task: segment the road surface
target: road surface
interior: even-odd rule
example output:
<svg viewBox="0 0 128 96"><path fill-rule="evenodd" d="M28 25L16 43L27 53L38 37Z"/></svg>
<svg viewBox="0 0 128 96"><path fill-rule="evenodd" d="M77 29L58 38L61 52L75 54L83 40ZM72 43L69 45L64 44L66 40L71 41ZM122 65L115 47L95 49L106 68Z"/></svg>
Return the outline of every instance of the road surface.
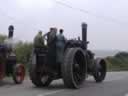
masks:
<svg viewBox="0 0 128 96"><path fill-rule="evenodd" d="M0 82L0 96L128 96L128 72L110 72L106 74L108 75L107 76L104 82L102 83L97 84L92 77L89 77L89 79L85 81L85 82L82 88L77 90L67 89L64 86L62 80L58 80L53 82L48 88L37 88L32 84L28 78L27 77L22 85L15 85L12 80L9 80L9 78L7 78L4 80Z"/></svg>

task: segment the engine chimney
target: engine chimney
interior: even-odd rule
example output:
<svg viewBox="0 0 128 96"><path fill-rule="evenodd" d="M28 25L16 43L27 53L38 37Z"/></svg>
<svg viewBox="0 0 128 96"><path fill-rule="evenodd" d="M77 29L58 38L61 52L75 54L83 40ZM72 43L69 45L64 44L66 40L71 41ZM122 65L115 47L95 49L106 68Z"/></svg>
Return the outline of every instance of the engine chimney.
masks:
<svg viewBox="0 0 128 96"><path fill-rule="evenodd" d="M14 28L13 24L12 26L11 24L8 29L9 33L8 34L8 38L13 38Z"/></svg>
<svg viewBox="0 0 128 96"><path fill-rule="evenodd" d="M82 23L82 40L84 44L85 49L87 49L87 42L88 44L87 39L87 24L86 23Z"/></svg>

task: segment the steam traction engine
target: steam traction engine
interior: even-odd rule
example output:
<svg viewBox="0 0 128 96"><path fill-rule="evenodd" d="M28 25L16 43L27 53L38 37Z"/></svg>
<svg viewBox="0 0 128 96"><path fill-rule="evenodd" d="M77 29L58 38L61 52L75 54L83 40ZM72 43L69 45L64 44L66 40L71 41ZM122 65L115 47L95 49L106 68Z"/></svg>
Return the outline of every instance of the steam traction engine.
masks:
<svg viewBox="0 0 128 96"><path fill-rule="evenodd" d="M10 26L9 27L9 33L8 37L5 41L5 42L0 44L0 79L1 81L4 77L8 76L12 76L13 79L16 84L21 84L23 82L25 75L25 68L23 64L17 64L17 60L15 52L11 46L12 45L11 42L12 44L13 31L14 29L12 25Z"/></svg>
<svg viewBox="0 0 128 96"><path fill-rule="evenodd" d="M60 51L60 55L58 58L57 53L58 49L56 45L57 40L56 33L57 32L53 32L54 35L50 36L47 37L52 38L52 43L49 43L48 45L41 48L34 48L33 53L32 51L32 56L30 70L30 78L33 84L37 86L38 87L45 87L47 86L54 80L62 78L66 87L71 88L80 88L87 77L88 74L93 76L96 82L101 82L105 79L106 73L106 63L104 59L100 58L94 59L94 55L87 47L88 42L87 39L87 24L83 23L82 26L82 40L66 40L65 44L64 42L64 49L63 47L61 51L64 51L61 53ZM62 57L61 62L58 63L57 59L60 57ZM60 40L59 42L61 42Z"/></svg>

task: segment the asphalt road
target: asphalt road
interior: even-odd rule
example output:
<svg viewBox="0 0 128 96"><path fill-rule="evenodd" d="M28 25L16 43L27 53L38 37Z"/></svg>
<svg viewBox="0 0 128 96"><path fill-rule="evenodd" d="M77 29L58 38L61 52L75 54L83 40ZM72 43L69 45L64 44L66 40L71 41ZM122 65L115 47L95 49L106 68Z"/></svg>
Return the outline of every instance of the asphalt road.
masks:
<svg viewBox="0 0 128 96"><path fill-rule="evenodd" d="M94 79L90 77L88 78L90 79L86 80L82 88L77 90L66 89L63 84L62 80L58 80L53 82L48 88L37 88L32 84L28 78L26 78L26 79L22 85L15 85L12 80L9 80L9 78L7 78L4 80L0 82L0 96L128 96L128 72L114 72L112 73L108 73L106 78L104 82L99 84L95 83Z"/></svg>

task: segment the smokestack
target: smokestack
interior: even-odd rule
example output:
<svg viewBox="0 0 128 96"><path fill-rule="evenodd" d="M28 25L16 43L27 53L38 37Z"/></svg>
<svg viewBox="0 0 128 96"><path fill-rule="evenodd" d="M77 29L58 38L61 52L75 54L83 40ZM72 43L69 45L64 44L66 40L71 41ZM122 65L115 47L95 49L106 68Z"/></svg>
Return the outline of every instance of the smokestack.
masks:
<svg viewBox="0 0 128 96"><path fill-rule="evenodd" d="M82 40L84 44L85 49L87 49L87 24L86 23L82 23Z"/></svg>
<svg viewBox="0 0 128 96"><path fill-rule="evenodd" d="M14 28L13 24L12 26L11 24L8 29L9 33L8 34L8 38L13 38Z"/></svg>

